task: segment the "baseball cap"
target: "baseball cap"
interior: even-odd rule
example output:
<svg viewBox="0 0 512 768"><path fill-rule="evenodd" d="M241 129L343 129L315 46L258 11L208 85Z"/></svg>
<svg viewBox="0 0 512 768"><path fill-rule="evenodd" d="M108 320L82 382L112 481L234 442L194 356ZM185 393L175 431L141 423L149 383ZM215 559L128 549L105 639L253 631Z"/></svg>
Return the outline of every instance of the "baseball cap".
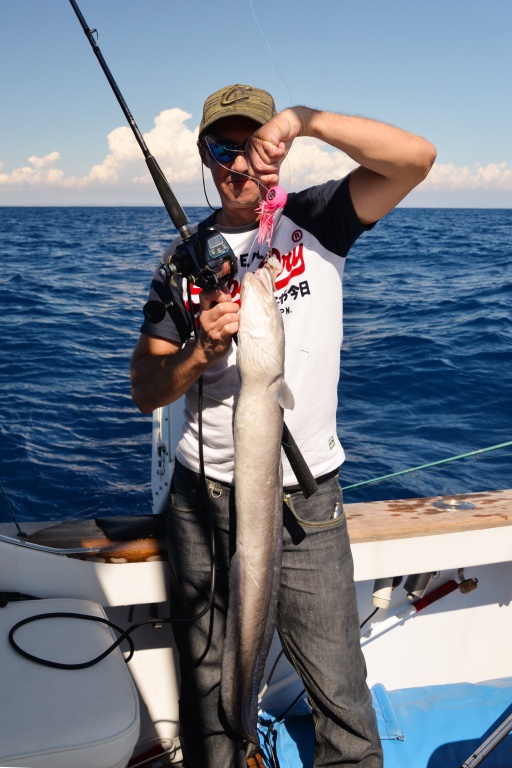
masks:
<svg viewBox="0 0 512 768"><path fill-rule="evenodd" d="M215 122L225 117L240 116L249 118L263 125L277 114L273 97L266 91L243 84L236 84L223 87L209 96L204 103L203 114L199 130L199 137Z"/></svg>

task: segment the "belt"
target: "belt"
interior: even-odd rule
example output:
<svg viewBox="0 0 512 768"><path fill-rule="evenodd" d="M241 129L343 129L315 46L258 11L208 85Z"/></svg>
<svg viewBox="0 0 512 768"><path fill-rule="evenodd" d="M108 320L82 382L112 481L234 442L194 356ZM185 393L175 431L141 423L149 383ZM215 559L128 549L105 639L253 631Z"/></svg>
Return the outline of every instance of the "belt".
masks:
<svg viewBox="0 0 512 768"><path fill-rule="evenodd" d="M320 485L338 476L339 472L339 467L323 475L315 478L317 484ZM227 488L234 488L234 485L209 478L205 479L214 486L216 486L220 489L223 486ZM283 494L292 494L302 490L300 484L283 487ZM175 462L185 471L193 475L199 479L200 475L182 464L177 458Z"/></svg>
<svg viewBox="0 0 512 768"><path fill-rule="evenodd" d="M337 477L339 473L339 467L315 479L317 484L320 485L335 477ZM297 485L283 487L283 492L286 494L292 494L298 492L302 490L300 484L295 484Z"/></svg>

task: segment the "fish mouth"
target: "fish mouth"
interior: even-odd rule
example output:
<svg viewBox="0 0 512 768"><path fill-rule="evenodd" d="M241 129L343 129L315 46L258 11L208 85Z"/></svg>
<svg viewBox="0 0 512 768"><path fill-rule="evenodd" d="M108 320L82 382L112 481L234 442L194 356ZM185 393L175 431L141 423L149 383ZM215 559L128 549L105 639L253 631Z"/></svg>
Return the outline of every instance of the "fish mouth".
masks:
<svg viewBox="0 0 512 768"><path fill-rule="evenodd" d="M274 274L268 264L266 264L255 273L255 278L259 280L270 293L273 293L275 284Z"/></svg>
<svg viewBox="0 0 512 768"><path fill-rule="evenodd" d="M241 302L243 302L243 295L248 293L250 291L255 291L260 294L266 296L272 295L274 290L274 283L271 272L265 265L265 266L257 270L253 273L248 272L243 276L241 290Z"/></svg>
<svg viewBox="0 0 512 768"><path fill-rule="evenodd" d="M258 269L253 273L246 273L245 279L249 278L246 282L252 282L258 279L268 292L273 293L275 289L275 284L277 276L282 270L282 266L276 257L271 256L260 269Z"/></svg>

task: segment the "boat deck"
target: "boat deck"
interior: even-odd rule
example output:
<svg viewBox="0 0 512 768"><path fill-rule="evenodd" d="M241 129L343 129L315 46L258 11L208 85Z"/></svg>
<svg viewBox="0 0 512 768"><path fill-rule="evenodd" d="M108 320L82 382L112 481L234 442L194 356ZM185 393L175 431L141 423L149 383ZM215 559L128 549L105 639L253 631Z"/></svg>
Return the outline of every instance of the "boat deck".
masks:
<svg viewBox="0 0 512 768"><path fill-rule="evenodd" d="M437 497L345 504L350 539L353 545L475 531L508 526L512 526L512 489L471 494L461 494L448 497ZM100 551L71 554L74 558L113 563L143 562L166 559L164 539L149 538L126 541L111 541L93 520L71 520L58 523L23 523L22 527L30 534L23 541L53 548L94 548ZM2 524L0 528L0 535L16 536L14 524Z"/></svg>

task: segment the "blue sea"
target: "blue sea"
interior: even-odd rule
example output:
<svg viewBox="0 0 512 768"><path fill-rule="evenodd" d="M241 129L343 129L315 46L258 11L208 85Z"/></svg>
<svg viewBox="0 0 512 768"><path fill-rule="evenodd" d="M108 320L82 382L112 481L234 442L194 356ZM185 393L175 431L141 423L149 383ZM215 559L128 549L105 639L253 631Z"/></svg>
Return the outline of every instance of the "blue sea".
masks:
<svg viewBox="0 0 512 768"><path fill-rule="evenodd" d="M4 208L0 208L0 522L10 521L10 506L20 521L150 513L151 421L135 409L130 397L129 362L139 330L151 275L161 252L176 232L162 208ZM512 441L512 209L397 209L359 240L350 253L345 272L345 331L339 392L338 430L348 457L339 477L345 486ZM345 493L346 502L485 491L511 487L512 446L371 484ZM206 208L186 209L191 222L204 217ZM326 334L331 320L325 317Z"/></svg>

